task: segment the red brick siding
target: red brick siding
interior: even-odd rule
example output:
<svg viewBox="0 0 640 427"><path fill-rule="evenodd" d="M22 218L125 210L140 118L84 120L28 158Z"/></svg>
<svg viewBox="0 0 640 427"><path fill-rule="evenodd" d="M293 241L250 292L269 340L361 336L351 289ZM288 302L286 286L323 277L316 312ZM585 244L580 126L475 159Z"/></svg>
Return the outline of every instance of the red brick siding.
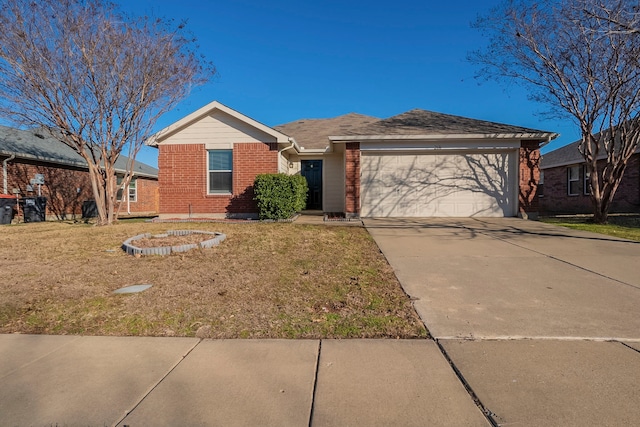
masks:
<svg viewBox="0 0 640 427"><path fill-rule="evenodd" d="M48 219L64 219L69 216L74 217L81 214L82 203L86 200L94 198L88 172L77 168L69 168L55 167L40 163L24 163L19 158L7 163L8 192L11 194L14 188L19 188L21 197L30 196L38 196L38 185L32 185L34 192L28 192L27 187L36 174L44 174L45 184L41 186L41 195L47 198L46 215Z"/></svg>
<svg viewBox="0 0 640 427"><path fill-rule="evenodd" d="M541 200L542 211L546 213L592 213L593 209L590 196L584 194L584 168L580 167L580 178L578 182L579 195L568 196L568 166L560 166L544 170L544 194ZM640 154L635 154L630 159L612 205L611 212L640 212Z"/></svg>
<svg viewBox="0 0 640 427"><path fill-rule="evenodd" d="M540 209L539 203L538 186L540 175L540 158L539 143L536 141L528 141L526 140L521 142L521 147L519 151L519 186L518 191L519 215L529 215L538 213Z"/></svg>
<svg viewBox="0 0 640 427"><path fill-rule="evenodd" d="M360 214L360 158L361 160L360 146L360 142L352 142L350 143L346 143L345 158L345 179L346 183L345 194L345 209L347 214Z"/></svg>
<svg viewBox="0 0 640 427"><path fill-rule="evenodd" d="M14 159L7 164L8 192L11 193L14 188L20 188L20 196L38 196L38 185L33 186L33 192L27 192L27 186L36 174L44 174L45 184L41 186L42 196L47 198L46 216L63 220L68 216L74 217L80 215L84 201L94 199L88 171L84 169L49 164L38 162L26 162L22 159ZM130 202L130 212L135 213L158 213L158 198L157 191L158 183L156 179L138 178L138 191L137 202ZM122 206L121 213L126 213L126 206ZM0 158L1 162L5 158Z"/></svg>
<svg viewBox="0 0 640 427"><path fill-rule="evenodd" d="M278 161L277 144L259 143L235 143L233 149L233 173L232 178L233 194L226 195L207 194L207 151L203 144L159 145L159 157L160 213L167 215L257 213L257 207L254 200L253 185L256 175L263 173L278 173Z"/></svg>

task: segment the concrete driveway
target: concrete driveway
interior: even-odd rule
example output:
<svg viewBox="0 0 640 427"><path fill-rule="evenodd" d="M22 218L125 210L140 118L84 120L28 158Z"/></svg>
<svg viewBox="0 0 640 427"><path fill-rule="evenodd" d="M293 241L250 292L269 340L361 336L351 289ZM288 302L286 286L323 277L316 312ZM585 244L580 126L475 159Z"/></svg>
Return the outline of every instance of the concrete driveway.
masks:
<svg viewBox="0 0 640 427"><path fill-rule="evenodd" d="M394 269L405 291L413 298L416 309L447 358L494 425L559 426L640 425L640 244L525 220L505 219L367 219L365 225Z"/></svg>
<svg viewBox="0 0 640 427"><path fill-rule="evenodd" d="M572 338L640 340L640 244L591 233L575 231L542 223L511 218L491 219L466 219L367 219L365 225L392 266L406 291L415 301L415 307L435 338Z"/></svg>

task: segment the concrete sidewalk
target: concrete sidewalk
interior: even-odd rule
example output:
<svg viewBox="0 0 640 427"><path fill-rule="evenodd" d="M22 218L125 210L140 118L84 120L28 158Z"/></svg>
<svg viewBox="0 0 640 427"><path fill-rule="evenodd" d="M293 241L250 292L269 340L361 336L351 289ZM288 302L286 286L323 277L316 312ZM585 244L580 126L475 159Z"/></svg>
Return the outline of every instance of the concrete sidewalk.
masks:
<svg viewBox="0 0 640 427"><path fill-rule="evenodd" d="M169 425L194 426L347 426L352 425L383 426L393 425L412 426L485 426L489 423L461 384L434 341L425 340L201 340L194 338L161 338L0 335L0 413L2 426L126 426Z"/></svg>
<svg viewBox="0 0 640 427"><path fill-rule="evenodd" d="M597 234L577 231L541 223L510 218L488 219L391 219L365 220L365 225L387 258L427 327L495 425L542 426L623 426L640 425L640 268L640 244Z"/></svg>
<svg viewBox="0 0 640 427"><path fill-rule="evenodd" d="M389 261L435 340L200 340L196 338L163 338L0 335L0 426L144 426L148 425L257 426L485 426L489 425L562 426L640 425L640 269L640 244L528 221L508 219L366 220L365 225Z"/></svg>

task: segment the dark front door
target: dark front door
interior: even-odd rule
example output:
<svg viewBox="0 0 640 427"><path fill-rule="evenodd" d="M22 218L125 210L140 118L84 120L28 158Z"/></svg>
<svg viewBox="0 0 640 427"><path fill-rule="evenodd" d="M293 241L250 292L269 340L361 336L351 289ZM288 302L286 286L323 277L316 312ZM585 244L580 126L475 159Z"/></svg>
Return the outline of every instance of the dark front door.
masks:
<svg viewBox="0 0 640 427"><path fill-rule="evenodd" d="M322 208L322 160L301 160L301 174L306 178L309 188L306 209L321 210Z"/></svg>

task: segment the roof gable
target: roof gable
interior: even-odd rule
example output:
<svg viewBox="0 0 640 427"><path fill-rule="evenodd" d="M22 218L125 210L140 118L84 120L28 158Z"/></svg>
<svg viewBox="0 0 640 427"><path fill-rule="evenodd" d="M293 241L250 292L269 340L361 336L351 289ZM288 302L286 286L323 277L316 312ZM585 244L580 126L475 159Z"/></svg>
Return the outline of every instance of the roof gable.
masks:
<svg viewBox="0 0 640 427"><path fill-rule="evenodd" d="M269 142L279 142L284 143L289 142L289 138L285 135L278 131L244 115L216 101L214 101L161 130L151 137L146 143L147 145L156 146L171 137L192 127L207 121L216 122L236 131L238 133L245 134L258 141Z"/></svg>

